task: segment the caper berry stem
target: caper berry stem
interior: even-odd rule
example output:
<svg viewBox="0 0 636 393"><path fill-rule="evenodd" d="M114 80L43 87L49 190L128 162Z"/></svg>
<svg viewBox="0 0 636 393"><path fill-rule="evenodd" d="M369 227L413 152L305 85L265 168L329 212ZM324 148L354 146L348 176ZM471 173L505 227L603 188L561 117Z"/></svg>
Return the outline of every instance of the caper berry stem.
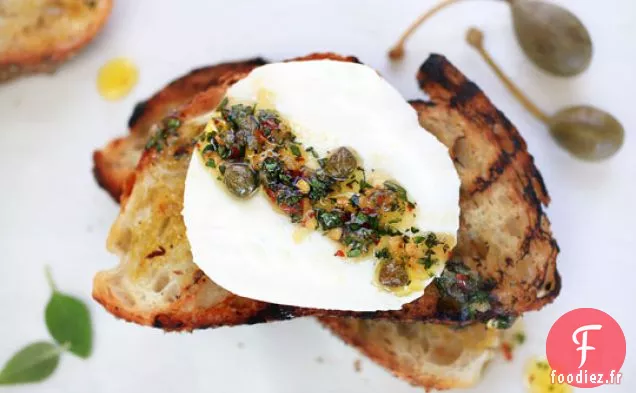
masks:
<svg viewBox="0 0 636 393"><path fill-rule="evenodd" d="M482 31L473 27L467 31L466 38L468 44L475 48L484 60L513 95L532 115L545 124L549 125L550 117L532 102L508 76L507 76L490 55L483 45L484 35Z"/></svg>
<svg viewBox="0 0 636 393"><path fill-rule="evenodd" d="M419 26L431 17L443 9L462 0L444 0L418 17L404 32L393 47L389 50L388 55L392 60L400 60L404 55L405 50L404 49L405 44L409 37L416 31Z"/></svg>

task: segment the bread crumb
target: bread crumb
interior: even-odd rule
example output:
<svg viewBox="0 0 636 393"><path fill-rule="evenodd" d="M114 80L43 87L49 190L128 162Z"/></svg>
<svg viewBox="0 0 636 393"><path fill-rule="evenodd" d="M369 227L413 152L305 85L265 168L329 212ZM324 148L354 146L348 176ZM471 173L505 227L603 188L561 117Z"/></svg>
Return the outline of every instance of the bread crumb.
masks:
<svg viewBox="0 0 636 393"><path fill-rule="evenodd" d="M362 362L359 358L354 361L354 371L358 373L362 371Z"/></svg>
<svg viewBox="0 0 636 393"><path fill-rule="evenodd" d="M324 358L321 356L319 356L315 358L315 361L320 364L324 363Z"/></svg>

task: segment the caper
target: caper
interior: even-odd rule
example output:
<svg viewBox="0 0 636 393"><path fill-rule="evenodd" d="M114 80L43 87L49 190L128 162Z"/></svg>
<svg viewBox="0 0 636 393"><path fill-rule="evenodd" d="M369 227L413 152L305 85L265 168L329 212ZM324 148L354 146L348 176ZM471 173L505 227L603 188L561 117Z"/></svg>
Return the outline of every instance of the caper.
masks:
<svg viewBox="0 0 636 393"><path fill-rule="evenodd" d="M558 76L570 76L578 74L588 68L592 58L592 42L588 31L579 19L569 11L559 6L542 1L528 0L509 0L517 39L525 54L538 66L542 69Z"/></svg>
<svg viewBox="0 0 636 393"><path fill-rule="evenodd" d="M610 114L600 109L590 106L584 105L566 108L559 111L553 116L548 116L525 95L500 68L483 46L484 33L474 27L467 32L466 38L469 44L474 47L485 61L514 96L532 115L548 126L551 135L559 145L577 158L589 161L599 161L613 156L622 146L624 137L624 130L622 125Z"/></svg>
<svg viewBox="0 0 636 393"><path fill-rule="evenodd" d="M234 195L240 198L247 198L255 191L258 186L257 174L251 169L249 165L240 163L231 163L226 165L224 176L224 183L229 191Z"/></svg>
<svg viewBox="0 0 636 393"><path fill-rule="evenodd" d="M386 287L394 288L408 285L410 281L408 273L404 264L392 259L381 262L378 275L378 282L382 285Z"/></svg>
<svg viewBox="0 0 636 393"><path fill-rule="evenodd" d="M561 76L571 76L582 72L589 66L592 56L592 42L588 31L579 19L569 11L557 5L538 0L505 0L511 7L512 19L517 40L525 54L538 66L548 72ZM400 59L404 56L406 40L414 33L421 24L443 9L462 0L443 0L416 19L405 31L388 53L389 57L394 60Z"/></svg>
<svg viewBox="0 0 636 393"><path fill-rule="evenodd" d="M352 174L358 165L355 155L350 150L345 147L340 147L328 157L324 165L325 172L330 176L338 180L345 180Z"/></svg>

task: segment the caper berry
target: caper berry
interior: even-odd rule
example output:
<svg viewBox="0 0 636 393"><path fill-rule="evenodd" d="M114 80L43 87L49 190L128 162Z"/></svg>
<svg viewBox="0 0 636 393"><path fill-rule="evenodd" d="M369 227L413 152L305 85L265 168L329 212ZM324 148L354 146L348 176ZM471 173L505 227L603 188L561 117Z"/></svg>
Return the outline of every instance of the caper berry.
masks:
<svg viewBox="0 0 636 393"><path fill-rule="evenodd" d="M229 191L234 195L240 198L247 198L255 191L258 185L257 175L248 165L240 163L231 163L226 166L224 176L224 183Z"/></svg>
<svg viewBox="0 0 636 393"><path fill-rule="evenodd" d="M588 31L579 19L569 11L559 6L542 1L528 0L515 0L510 2L516 36L521 47L528 57L539 67L558 76L570 76L578 74L588 68L592 58L592 42Z"/></svg>
<svg viewBox="0 0 636 393"><path fill-rule="evenodd" d="M408 273L404 264L392 259L390 260L381 262L382 264L379 270L378 280L380 284L387 287L394 288L403 286L408 285L410 281Z"/></svg>
<svg viewBox="0 0 636 393"><path fill-rule="evenodd" d="M517 39L524 53L538 66L544 70L558 76L569 76L581 73L589 66L592 56L592 42L588 31L580 20L568 10L549 1L537 0L505 0L511 7L514 28ZM405 52L404 47L406 41L417 29L420 25L443 9L462 0L443 0L423 14L407 28L393 48L389 52L389 57L394 60L402 58Z"/></svg>
<svg viewBox="0 0 636 393"><path fill-rule="evenodd" d="M599 161L613 156L622 146L624 138L624 130L621 124L610 114L599 109L589 106L576 106L561 110L551 117L548 124L552 135L557 142L572 154L578 158L591 161Z"/></svg>
<svg viewBox="0 0 636 393"><path fill-rule="evenodd" d="M355 155L350 150L345 147L340 147L328 157L325 163L324 168L328 175L338 180L345 180L351 175L358 165Z"/></svg>
<svg viewBox="0 0 636 393"><path fill-rule="evenodd" d="M469 44L474 47L510 91L530 113L549 127L550 134L557 142L561 146L577 158L590 161L599 161L611 157L621 148L624 138L624 130L619 121L610 114L593 106L585 105L569 107L559 111L554 116L549 116L536 106L512 81L501 69L483 46L483 33L475 28L470 28L466 36Z"/></svg>

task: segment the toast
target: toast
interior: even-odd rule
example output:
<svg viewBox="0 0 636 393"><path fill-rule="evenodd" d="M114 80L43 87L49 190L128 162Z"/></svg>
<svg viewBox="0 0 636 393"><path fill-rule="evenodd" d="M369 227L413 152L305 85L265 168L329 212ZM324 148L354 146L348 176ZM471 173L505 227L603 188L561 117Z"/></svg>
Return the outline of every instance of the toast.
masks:
<svg viewBox="0 0 636 393"><path fill-rule="evenodd" d="M0 4L0 82L31 73L52 72L63 62L69 59L93 39L102 28L111 12L112 0L38 0L34 1L14 0L3 0Z"/></svg>
<svg viewBox="0 0 636 393"><path fill-rule="evenodd" d="M121 211L110 232L107 248L120 257L121 265L111 270L98 273L94 281L94 298L113 314L129 321L170 330L188 330L226 325L246 324L304 316L350 316L408 321L426 321L462 325L498 319L507 320L524 312L538 309L553 300L560 290L560 279L556 269L557 244L551 235L549 222L542 209L549 201L545 187L522 138L502 113L497 110L476 85L469 81L442 56L432 55L419 70L418 81L431 100L411 102L418 112L421 124L447 146L456 166L462 183L460 195L461 215L457 246L443 276L427 289L422 297L396 311L356 313L306 309L271 304L235 296L216 285L193 263L181 214L184 180L194 135L186 135L181 131L165 140L166 147L158 151L154 148L144 149L140 141L157 132L149 111L157 115L161 93L171 97L170 86L137 108L131 122L131 134L95 154L95 172L100 182L121 204ZM260 61L254 60L243 63L226 64L196 71L218 75L207 89L171 115L184 120L214 109L229 85L247 74ZM351 62L356 59L327 54L310 56L296 60L325 58ZM142 156L135 170L129 171L136 156ZM181 99L175 99L174 104L164 104L166 109L178 106ZM119 157L130 157L122 166Z"/></svg>

